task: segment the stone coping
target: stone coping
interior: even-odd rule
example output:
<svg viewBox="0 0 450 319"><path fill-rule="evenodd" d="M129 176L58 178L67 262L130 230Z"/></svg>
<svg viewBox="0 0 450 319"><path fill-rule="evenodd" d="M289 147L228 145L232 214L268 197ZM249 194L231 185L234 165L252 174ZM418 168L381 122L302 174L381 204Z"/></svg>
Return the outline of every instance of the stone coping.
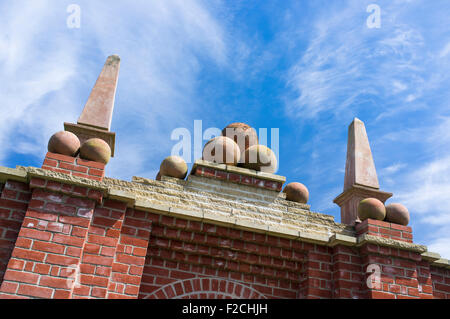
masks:
<svg viewBox="0 0 450 319"><path fill-rule="evenodd" d="M200 159L195 161L191 170L192 175L196 168L200 166L210 168L227 172L232 173L238 174L270 181L278 182L282 184L286 182L286 177L279 175L272 174L249 169L245 168L228 165L223 164L219 164L207 161L201 160Z"/></svg>
<svg viewBox="0 0 450 319"><path fill-rule="evenodd" d="M204 211L194 211L177 208L170 205L161 205L140 199L131 191L124 191L105 182L100 182L59 173L32 167L23 167L19 166L15 169L0 166L0 181L12 180L22 182L29 182L34 177L87 187L103 191L105 197L122 201L127 202L128 206L141 210L155 212L166 215L216 224L286 238L333 247L337 245L342 245L354 247L359 247L368 243L415 252L421 253L424 260L430 261L433 266L446 268L450 268L450 264L449 260L441 258L439 254L427 251L427 247L422 245L394 240L365 234L358 237L341 234L322 231L313 231L306 229L298 230L283 226L258 224L253 221L229 216L220 216ZM164 182L154 182L164 188ZM180 181L181 185L186 181Z"/></svg>

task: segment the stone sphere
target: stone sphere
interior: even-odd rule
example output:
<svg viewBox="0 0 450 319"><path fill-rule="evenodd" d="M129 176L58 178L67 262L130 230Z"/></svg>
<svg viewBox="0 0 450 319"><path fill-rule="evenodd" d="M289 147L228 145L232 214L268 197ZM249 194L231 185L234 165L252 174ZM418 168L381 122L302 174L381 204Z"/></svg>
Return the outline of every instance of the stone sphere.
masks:
<svg viewBox="0 0 450 319"><path fill-rule="evenodd" d="M155 180L160 181L161 181L161 175L159 171L156 176Z"/></svg>
<svg viewBox="0 0 450 319"><path fill-rule="evenodd" d="M398 224L405 226L407 226L410 220L410 215L408 210L404 205L397 203L393 203L386 206L386 216L385 221Z"/></svg>
<svg viewBox="0 0 450 319"><path fill-rule="evenodd" d="M277 170L277 160L275 155L273 151L269 148L263 145L254 145L245 150L245 162L241 165L246 168L268 173L275 173Z"/></svg>
<svg viewBox="0 0 450 319"><path fill-rule="evenodd" d="M169 156L163 160L160 166L160 170L159 174L162 176L167 176L176 178L180 179L184 179L186 177L188 169L187 165L183 158L182 158L178 156Z"/></svg>
<svg viewBox="0 0 450 319"><path fill-rule="evenodd" d="M61 131L54 134L50 139L48 143L48 151L51 152L74 157L77 153L80 148L80 141L76 135L70 132L66 131Z"/></svg>
<svg viewBox="0 0 450 319"><path fill-rule="evenodd" d="M256 130L248 125L244 123L233 123L225 127L222 131L222 136L225 136L235 141L238 145L241 153L240 162L244 162L245 158L244 154L246 149L250 147L258 144L258 138Z"/></svg>
<svg viewBox="0 0 450 319"><path fill-rule="evenodd" d="M91 138L86 141L81 145L80 152L80 157L83 159L97 162L101 163L106 164L108 163L111 157L111 149L109 145L103 140L99 138Z"/></svg>
<svg viewBox="0 0 450 319"><path fill-rule="evenodd" d="M358 215L361 221L363 221L367 219L384 220L386 216L386 209L383 203L379 200L375 198L367 198L363 200L358 204Z"/></svg>
<svg viewBox="0 0 450 319"><path fill-rule="evenodd" d="M203 160L221 164L225 164L235 166L239 162L240 158L240 150L238 145L231 139L227 137L223 136L219 136L207 142L203 150Z"/></svg>
<svg viewBox="0 0 450 319"><path fill-rule="evenodd" d="M287 200L305 204L308 202L309 196L309 192L306 186L301 183L295 182L291 183L290 183L284 188L283 192L286 193L286 198Z"/></svg>

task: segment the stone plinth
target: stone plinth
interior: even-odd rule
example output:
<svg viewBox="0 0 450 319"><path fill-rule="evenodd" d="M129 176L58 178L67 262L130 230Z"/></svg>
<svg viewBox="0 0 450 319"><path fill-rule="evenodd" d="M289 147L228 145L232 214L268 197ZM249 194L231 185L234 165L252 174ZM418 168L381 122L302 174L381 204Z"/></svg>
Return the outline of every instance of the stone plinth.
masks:
<svg viewBox="0 0 450 319"><path fill-rule="evenodd" d="M333 202L341 207L341 223L352 225L356 222L360 222L358 215L358 205L360 201L366 198L375 198L379 199L383 203L393 195L392 193L385 192L366 187L355 185L344 192L335 198Z"/></svg>

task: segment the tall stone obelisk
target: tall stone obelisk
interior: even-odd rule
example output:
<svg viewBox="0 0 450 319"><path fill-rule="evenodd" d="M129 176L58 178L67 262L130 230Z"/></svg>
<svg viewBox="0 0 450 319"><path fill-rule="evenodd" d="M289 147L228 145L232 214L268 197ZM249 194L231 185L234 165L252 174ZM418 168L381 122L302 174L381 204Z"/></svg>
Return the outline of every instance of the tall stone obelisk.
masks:
<svg viewBox="0 0 450 319"><path fill-rule="evenodd" d="M349 127L348 132L347 154L344 185L343 193L334 199L334 202L341 207L341 223L352 225L359 221L357 211L359 202L363 199L371 197L376 198L384 203L387 199L391 197L392 193L383 192L379 190L379 184L373 158L364 124L361 120L355 118Z"/></svg>
<svg viewBox="0 0 450 319"><path fill-rule="evenodd" d="M111 151L111 156L114 156L115 137L115 133L110 132L113 110L120 66L120 56L113 55L108 57L102 71L99 76L93 88L86 104L76 124L68 123L64 123L65 130L74 133L80 139L81 143L88 139L96 137L102 139L109 144Z"/></svg>

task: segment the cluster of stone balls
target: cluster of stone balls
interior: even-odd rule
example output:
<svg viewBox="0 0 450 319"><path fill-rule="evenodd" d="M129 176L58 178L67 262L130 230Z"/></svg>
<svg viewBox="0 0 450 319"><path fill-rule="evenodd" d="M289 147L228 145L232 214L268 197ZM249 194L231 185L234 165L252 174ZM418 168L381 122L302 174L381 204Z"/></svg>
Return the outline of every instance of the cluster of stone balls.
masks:
<svg viewBox="0 0 450 319"><path fill-rule="evenodd" d="M409 222L410 216L408 209L404 205L397 203L393 203L385 206L381 201L375 198L366 198L358 203L358 215L360 220L363 221L370 218L371 219L379 220L389 222L406 226Z"/></svg>
<svg viewBox="0 0 450 319"><path fill-rule="evenodd" d="M92 138L87 140L81 144L79 138L73 133L66 131L61 131L54 134L50 139L48 143L48 151L54 153L75 157L79 155L80 158L91 161L99 162L105 164L109 162L111 155L111 150L109 145L104 140L97 138Z"/></svg>
<svg viewBox="0 0 450 319"><path fill-rule="evenodd" d="M233 123L222 129L222 135L212 139L205 144L202 154L203 160L215 163L241 167L258 171L272 174L276 172L278 163L274 152L269 148L263 145L258 144L258 137L255 129L244 123ZM162 176L168 176L183 179L187 176L187 166L184 160L178 156L170 156L162 161L156 180L160 180ZM303 203L307 203L309 196L308 190L302 183L290 183L285 187L286 199L292 201Z"/></svg>

